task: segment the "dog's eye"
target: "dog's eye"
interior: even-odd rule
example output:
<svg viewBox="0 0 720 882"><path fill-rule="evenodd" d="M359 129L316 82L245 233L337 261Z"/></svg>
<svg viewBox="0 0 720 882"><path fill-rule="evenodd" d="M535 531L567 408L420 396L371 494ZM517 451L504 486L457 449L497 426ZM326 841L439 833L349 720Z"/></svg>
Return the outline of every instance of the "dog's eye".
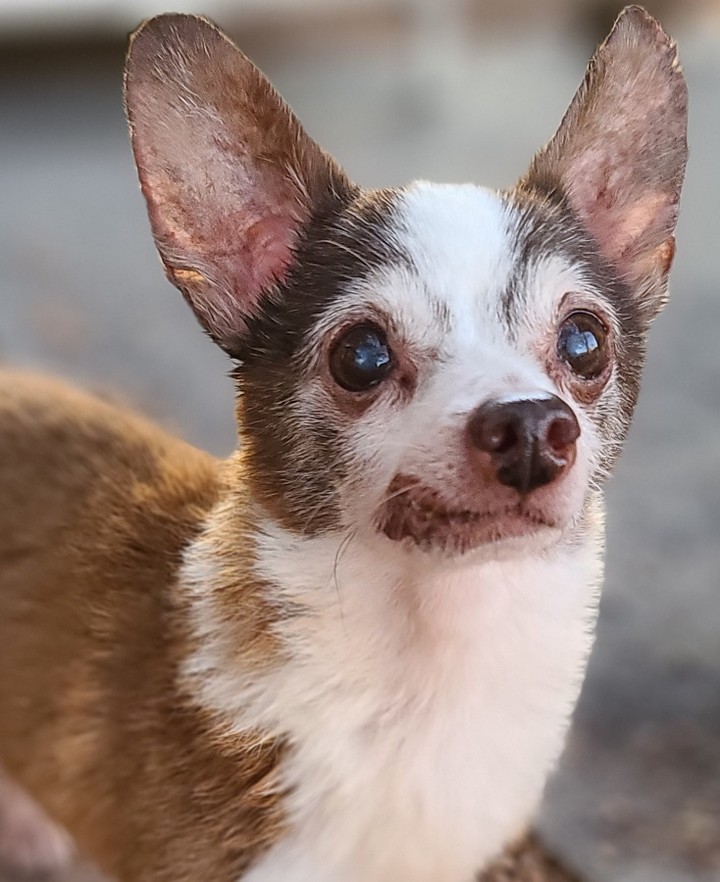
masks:
<svg viewBox="0 0 720 882"><path fill-rule="evenodd" d="M346 331L335 344L330 355L330 370L335 381L344 389L355 392L365 391L377 385L387 377L393 366L392 354L383 331L373 324L359 324Z"/></svg>
<svg viewBox="0 0 720 882"><path fill-rule="evenodd" d="M569 315L561 325L558 338L558 356L567 363L574 373L585 379L593 379L602 373L608 362L607 329L599 318L588 312L578 311Z"/></svg>

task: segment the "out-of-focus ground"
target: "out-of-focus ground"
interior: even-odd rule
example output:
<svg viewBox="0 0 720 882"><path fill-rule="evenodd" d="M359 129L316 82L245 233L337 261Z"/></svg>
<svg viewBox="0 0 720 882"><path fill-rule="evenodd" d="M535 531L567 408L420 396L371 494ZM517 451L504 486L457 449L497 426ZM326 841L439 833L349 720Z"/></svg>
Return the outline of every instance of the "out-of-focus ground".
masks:
<svg viewBox="0 0 720 882"><path fill-rule="evenodd" d="M567 752L547 794L539 825L545 837L589 882L714 882L720 879L720 269L720 12L715 3L674 5L667 18L680 47L691 95L690 160L681 217L671 304L654 329L644 388L627 451L609 491L607 580L597 644ZM165 282L155 255L127 144L121 105L122 48L115 41L63 49L29 42L0 49L0 360L66 375L92 387L111 389L195 442L223 455L234 445L227 362L202 335L178 294ZM414 177L508 185L524 170L533 152L551 135L581 78L593 39L594 17L574 15L502 22L485 31L479 13L455 27L429 3L422 28L394 17L348 19L339 27L303 23L249 30L221 21L267 72L313 134L364 185L398 184Z"/></svg>

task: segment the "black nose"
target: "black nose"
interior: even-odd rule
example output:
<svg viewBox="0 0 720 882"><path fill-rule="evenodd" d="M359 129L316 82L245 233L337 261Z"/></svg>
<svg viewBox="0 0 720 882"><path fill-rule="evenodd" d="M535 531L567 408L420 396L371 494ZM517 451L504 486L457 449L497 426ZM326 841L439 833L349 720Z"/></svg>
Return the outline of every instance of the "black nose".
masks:
<svg viewBox="0 0 720 882"><path fill-rule="evenodd" d="M471 415L467 429L471 443L476 449L489 453L498 481L525 494L538 487L549 483L574 462L576 450L575 443L580 434L579 424L571 408L557 396L549 395L542 398L491 401L481 406Z"/></svg>

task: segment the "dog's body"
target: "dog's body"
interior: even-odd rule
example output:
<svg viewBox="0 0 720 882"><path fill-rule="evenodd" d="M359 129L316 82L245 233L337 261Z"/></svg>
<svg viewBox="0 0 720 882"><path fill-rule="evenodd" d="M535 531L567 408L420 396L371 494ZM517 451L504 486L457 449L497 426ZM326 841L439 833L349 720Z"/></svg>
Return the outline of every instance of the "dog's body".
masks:
<svg viewBox="0 0 720 882"><path fill-rule="evenodd" d="M584 544L545 563L540 578L554 587L552 597L536 595L537 565L487 563L482 569L417 573L403 590L428 596L429 606L416 626L427 632L409 640L396 592L367 553L343 561L339 601L333 583L335 541L299 539L278 529L260 552L237 494L242 462L221 465L130 415L57 384L5 373L0 385L1 482L10 504L3 509L3 675L0 679L3 757L9 768L74 834L81 848L124 879L233 879L280 835L287 815L274 778L290 737L304 750L283 771L298 786L303 822L291 864L298 879L322 878L318 862L349 845L338 870L344 879L396 878L401 869L411 879L435 879L457 866L462 879L496 851L495 843L520 834L559 750L589 648L599 549ZM312 608L312 650L263 670L281 649L267 627L282 614L283 600ZM245 549L263 559L266 583L284 596L270 612L266 592L241 582L243 572L218 573L224 550ZM260 708L232 687L240 665L252 674ZM257 878L288 878L285 837L270 876L261 862ZM238 639L225 648L212 618L225 618ZM497 665L512 674L512 697L496 678ZM453 593L451 608L436 604L438 591ZM380 642L373 630L382 619L388 624ZM398 717L372 731L396 707ZM43 608L42 625L27 611ZM470 771L464 758L483 757ZM463 815L472 819L469 829L457 825ZM470 727L457 716L476 715ZM453 633L452 652L442 635ZM382 875L381 859L394 875Z"/></svg>
<svg viewBox="0 0 720 882"><path fill-rule="evenodd" d="M499 194L469 186L414 185L403 190L363 193L311 142L259 73L208 24L185 16L156 19L136 36L128 61L127 100L134 147L155 236L167 270L213 338L240 362L238 420L244 445L230 461L220 464L132 416L63 387L9 374L0 376L0 755L10 771L107 871L123 882L311 882L465 882L525 828L559 753L590 649L601 570L602 482L618 455L636 400L646 326L664 299L685 156L685 92L673 45L647 15L635 8L624 15L596 59L559 132L515 191Z"/></svg>

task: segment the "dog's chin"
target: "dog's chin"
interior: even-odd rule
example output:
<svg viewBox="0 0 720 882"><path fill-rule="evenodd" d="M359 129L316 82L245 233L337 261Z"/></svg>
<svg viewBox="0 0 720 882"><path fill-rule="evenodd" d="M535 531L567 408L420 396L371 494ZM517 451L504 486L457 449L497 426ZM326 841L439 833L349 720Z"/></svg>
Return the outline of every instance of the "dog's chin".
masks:
<svg viewBox="0 0 720 882"><path fill-rule="evenodd" d="M428 553L448 557L458 557L476 553L488 558L502 558L541 551L557 543L563 531L564 523L541 509L522 501L500 508L481 511L470 509L451 509L441 504L434 498L431 503L427 498L409 495L404 498L391 499L386 505L377 526L388 539Z"/></svg>

